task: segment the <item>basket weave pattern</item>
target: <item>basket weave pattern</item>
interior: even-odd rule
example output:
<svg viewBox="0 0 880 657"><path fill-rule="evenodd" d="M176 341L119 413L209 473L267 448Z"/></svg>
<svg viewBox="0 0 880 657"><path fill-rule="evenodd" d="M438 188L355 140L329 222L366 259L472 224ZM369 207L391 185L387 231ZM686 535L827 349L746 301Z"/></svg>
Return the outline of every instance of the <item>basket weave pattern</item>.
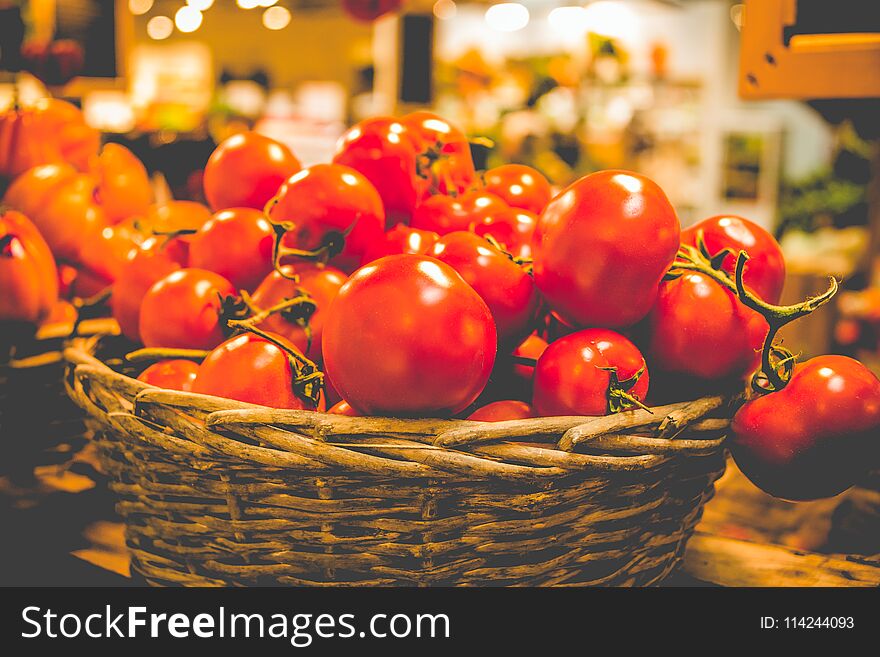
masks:
<svg viewBox="0 0 880 657"><path fill-rule="evenodd" d="M722 469L726 400L717 396L655 409L655 415L637 410L601 418L546 418L488 424L468 421L355 418L300 411L281 411L205 396L157 389L117 373L90 355L95 343L77 341L64 354L72 369L67 381L69 396L93 417L101 429L95 437L124 521L133 568L155 585L646 585L659 582L674 568Z"/></svg>

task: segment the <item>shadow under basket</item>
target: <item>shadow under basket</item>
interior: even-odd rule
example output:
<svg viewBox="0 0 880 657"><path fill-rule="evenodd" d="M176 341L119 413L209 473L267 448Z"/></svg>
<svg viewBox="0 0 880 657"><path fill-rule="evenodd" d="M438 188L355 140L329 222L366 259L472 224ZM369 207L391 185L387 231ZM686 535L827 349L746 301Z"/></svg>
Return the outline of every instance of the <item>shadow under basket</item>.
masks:
<svg viewBox="0 0 880 657"><path fill-rule="evenodd" d="M718 396L656 408L653 415L640 409L602 418L570 417L487 423L459 420L356 418L304 411L276 410L208 396L157 389L116 372L92 356L98 341L78 340L64 354L73 371L67 379L71 398L97 420L101 428L95 438L125 523L133 570L155 585L451 586L647 585L659 583L679 564L687 541L724 468L723 439L729 423L729 399Z"/></svg>

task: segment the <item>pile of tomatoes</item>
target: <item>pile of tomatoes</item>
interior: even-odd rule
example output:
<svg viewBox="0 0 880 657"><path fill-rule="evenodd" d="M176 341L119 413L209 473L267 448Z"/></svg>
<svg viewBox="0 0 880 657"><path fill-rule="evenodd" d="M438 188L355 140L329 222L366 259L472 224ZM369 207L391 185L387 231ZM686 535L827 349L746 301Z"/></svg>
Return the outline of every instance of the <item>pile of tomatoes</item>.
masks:
<svg viewBox="0 0 880 657"><path fill-rule="evenodd" d="M46 318L60 287L81 295L111 289L110 307L125 335L145 346L157 361L139 377L148 384L269 406L358 416L451 417L497 422L547 416L596 416L751 387L750 396L733 418L731 450L744 471L765 490L794 500L840 493L877 459L880 430L880 381L856 360L827 355L796 365L771 343L776 329L796 313L778 305L786 269L780 246L763 228L739 216L712 216L682 231L674 208L656 182L631 171L599 171L557 191L537 169L513 163L478 173L463 131L433 113L417 112L400 118L378 117L355 124L340 139L331 162L303 168L288 147L256 133L241 133L220 144L205 166L204 189L209 208L185 200L154 206L144 167L124 147L108 145L76 164L51 149L50 160L16 172L3 202L12 209L0 221L0 277L5 289L1 317L38 322Z"/></svg>

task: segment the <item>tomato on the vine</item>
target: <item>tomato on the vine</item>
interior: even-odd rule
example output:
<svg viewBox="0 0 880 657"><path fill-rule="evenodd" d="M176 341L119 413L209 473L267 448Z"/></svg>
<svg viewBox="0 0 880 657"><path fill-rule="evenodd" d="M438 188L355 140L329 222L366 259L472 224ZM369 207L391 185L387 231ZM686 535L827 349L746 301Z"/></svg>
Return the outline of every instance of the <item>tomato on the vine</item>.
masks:
<svg viewBox="0 0 880 657"><path fill-rule="evenodd" d="M400 121L407 129L412 138L420 157L420 174L428 179L428 192L432 186L435 192L441 194L460 194L475 186L477 178L468 140L465 134L458 128L436 114L426 111L417 111L402 117Z"/></svg>
<svg viewBox="0 0 880 657"><path fill-rule="evenodd" d="M550 201L552 196L552 189L548 180L537 170L529 166L518 164L505 164L486 171L483 175L484 189L502 198L509 206L529 211L537 215L541 213Z"/></svg>
<svg viewBox="0 0 880 657"><path fill-rule="evenodd" d="M282 183L301 169L300 162L284 144L255 132L244 132L232 136L220 143L208 159L203 176L203 185L206 199L213 210L217 211L230 208L244 207L262 210L268 201L274 197Z"/></svg>
<svg viewBox="0 0 880 657"><path fill-rule="evenodd" d="M169 359L157 362L149 366L136 378L140 381L161 388L187 392L191 391L199 369L199 365L192 361L180 359Z"/></svg>
<svg viewBox="0 0 880 657"><path fill-rule="evenodd" d="M407 254L429 254L440 236L436 232L423 230L402 224L398 224L386 232L383 239L376 242L365 253L362 264L366 264L386 255Z"/></svg>
<svg viewBox="0 0 880 657"><path fill-rule="evenodd" d="M58 300L58 274L52 253L37 229L23 214L15 211L7 211L0 214L0 296L0 321L20 321L37 324L47 318Z"/></svg>
<svg viewBox="0 0 880 657"><path fill-rule="evenodd" d="M342 288L330 308L324 323L323 352L326 370L342 397L360 413L374 415L442 417L461 412L477 398L489 378L496 354L496 331L490 310L476 292L448 265L428 256L398 255L382 258L359 269Z"/></svg>
<svg viewBox="0 0 880 657"><path fill-rule="evenodd" d="M503 249L514 257L520 259L531 259L533 250L532 242L538 219L535 214L527 210L510 207L496 212L487 213L470 224L469 229L478 235L495 240Z"/></svg>
<svg viewBox="0 0 880 657"><path fill-rule="evenodd" d="M381 198L369 180L352 168L338 164L318 164L302 171L289 178L281 187L274 203L269 210L270 219L275 223L290 222L293 228L285 234L281 242L284 247L310 252L325 249L330 257L329 263L346 272L351 272L359 266L364 254L383 238L385 216Z"/></svg>
<svg viewBox="0 0 880 657"><path fill-rule="evenodd" d="M410 224L414 228L435 232L441 235L456 231L467 231L471 225L483 223L486 217L505 212L510 208L499 197L479 189L456 197L437 195L428 198L417 207Z"/></svg>
<svg viewBox="0 0 880 657"><path fill-rule="evenodd" d="M259 209L240 207L218 211L189 239L189 266L215 272L225 277L238 289L251 291L273 270L273 250L275 234L272 226Z"/></svg>
<svg viewBox="0 0 880 657"><path fill-rule="evenodd" d="M672 263L679 248L680 227L674 209L658 185L644 176L624 171L609 170L590 174L572 184L550 202L540 217L534 239L534 274L536 283L552 309L566 322L579 327L592 326L620 328L632 325L646 315L655 301L658 285Z"/></svg>
<svg viewBox="0 0 880 657"><path fill-rule="evenodd" d="M225 339L227 332L222 320L224 302L227 298L235 296L236 290L228 280L213 272L191 268L184 268L172 272L152 285L143 298L140 310L139 333L145 346L190 349L213 349Z"/></svg>
<svg viewBox="0 0 880 657"><path fill-rule="evenodd" d="M786 385L781 390L755 398L745 403L734 416L728 445L738 466L753 483L772 495L791 500L809 500L833 496L852 486L880 461L880 380L859 361L843 356L825 354L796 365Z"/></svg>
<svg viewBox="0 0 880 657"><path fill-rule="evenodd" d="M97 178L95 196L111 223L119 222L131 217L144 215L153 201L153 192L147 170L141 161L126 147L113 143L109 143L104 146L93 167L93 171Z"/></svg>

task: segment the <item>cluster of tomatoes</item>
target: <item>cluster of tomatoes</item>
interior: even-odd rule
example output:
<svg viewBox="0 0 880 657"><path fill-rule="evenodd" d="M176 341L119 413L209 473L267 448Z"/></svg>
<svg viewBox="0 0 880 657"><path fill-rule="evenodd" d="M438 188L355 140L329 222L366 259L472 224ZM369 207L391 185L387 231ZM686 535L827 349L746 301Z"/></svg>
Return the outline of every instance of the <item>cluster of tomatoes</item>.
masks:
<svg viewBox="0 0 880 657"><path fill-rule="evenodd" d="M767 491L795 500L830 495L849 487L877 456L880 427L880 381L856 360L826 355L798 365L772 342L776 329L813 306L778 306L786 269L779 245L764 229L742 217L712 216L682 232L674 209L658 184L636 173L610 170L591 174L557 192L537 169L513 163L478 173L465 134L437 115L418 111L401 118L377 117L355 124L340 139L332 162L304 168L286 146L256 133L241 133L221 143L205 165L204 190L210 209L182 200L154 207L143 166L126 150L109 144L80 171L69 163L43 163L19 173L6 194L5 203L31 217L49 245L32 238L21 214L6 213L0 243L6 256L11 240L31 244L32 261L55 258L75 268L78 292L111 285L111 308L123 332L160 359L141 374L141 380L157 386L281 408L315 410L354 416L451 417L496 421L565 415L603 415L752 385L751 397L734 417L730 449L745 472ZM48 267L19 268L22 289L50 289ZM18 295L3 310L26 307Z"/></svg>

